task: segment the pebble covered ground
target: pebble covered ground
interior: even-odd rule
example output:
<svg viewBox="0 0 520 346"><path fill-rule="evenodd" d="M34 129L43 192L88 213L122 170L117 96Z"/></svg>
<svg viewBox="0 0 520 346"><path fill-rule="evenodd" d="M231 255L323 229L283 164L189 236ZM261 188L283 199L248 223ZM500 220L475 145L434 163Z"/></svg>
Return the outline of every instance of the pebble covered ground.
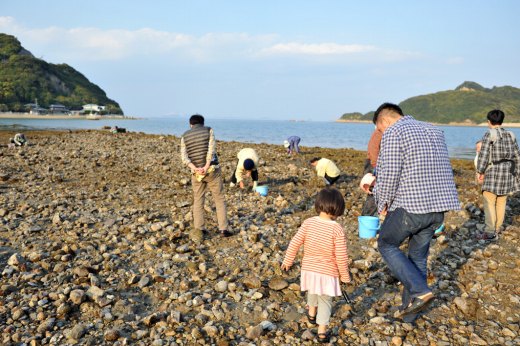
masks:
<svg viewBox="0 0 520 346"><path fill-rule="evenodd" d="M358 186L366 153L349 149L302 148L302 155L288 158L282 146L220 142L218 146L224 177L228 179L236 163L236 153L245 146L255 148L261 157L260 182L270 185L267 197L225 186L230 229L235 235L227 239L217 235L216 215L210 195L206 203L207 231L200 243L191 236L191 189L189 171L180 163L180 138L136 133L113 134L100 131L27 131L29 146L12 149L0 147L0 345L312 345L317 341L316 328L309 324L305 315L305 296L299 292L299 262L286 274L279 267L288 243L303 220L314 215L313 197L323 184L307 161L313 157L327 157L336 162L343 174L337 186L345 196L347 211L339 220L347 234L354 284L347 288L352 305L337 297L331 321L332 345L520 345L520 266L519 245L520 195L509 198L506 221L509 226L495 243L475 240L475 234L484 227L480 194L474 182L473 162L467 160L452 160L462 210L446 214L446 234L432 241L429 263L429 281L437 298L429 311L413 325L394 317L395 307L400 304L400 287L383 263L374 239L359 239L357 232L357 221L365 196ZM0 131L0 143L5 143L13 133Z"/></svg>

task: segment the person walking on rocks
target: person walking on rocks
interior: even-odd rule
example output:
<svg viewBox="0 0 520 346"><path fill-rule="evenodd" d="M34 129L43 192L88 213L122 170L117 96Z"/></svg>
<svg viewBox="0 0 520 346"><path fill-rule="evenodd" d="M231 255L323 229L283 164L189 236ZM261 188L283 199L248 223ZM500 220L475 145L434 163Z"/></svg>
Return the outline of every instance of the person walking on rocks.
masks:
<svg viewBox="0 0 520 346"><path fill-rule="evenodd" d="M349 259L344 231L341 225L335 221L338 217L342 216L345 210L345 203L342 195L339 190L331 187L326 187L319 192L315 201L315 209L318 215L305 220L289 244L281 269L288 271L292 266L299 249L303 244L304 254L301 263L301 291L307 291L308 317L309 323L318 324L318 342L325 343L330 342L330 336L327 330L331 314L332 304L332 297L341 296L340 281L348 284L351 280L349 273Z"/></svg>
<svg viewBox="0 0 520 346"><path fill-rule="evenodd" d="M227 236L233 235L228 230L228 225L223 184L218 159L216 152L216 143L213 130L212 128L204 126L204 116L196 114L189 118L190 129L183 134L181 138L181 156L183 164L190 168L192 173L191 177L193 192L193 212L194 228L190 234L193 240L200 242L203 237L203 232L205 224L204 219L204 209L205 195L208 188L210 190L216 207L218 224L220 235Z"/></svg>
<svg viewBox="0 0 520 346"><path fill-rule="evenodd" d="M487 115L489 131L487 131L483 138L480 152L477 161L477 166L478 180L482 185L482 191L484 202L485 224L485 232L477 235L477 239L488 240L496 240L498 235L503 229L503 224L505 216L505 210L508 194L514 192L519 191L518 181L518 177L520 166L520 154L515 135L501 127L505 116L504 112L500 110L492 110Z"/></svg>
<svg viewBox="0 0 520 346"><path fill-rule="evenodd" d="M284 147L287 148L287 153L290 155L295 154L299 154L300 152L299 148L299 144L301 140L301 138L297 136L290 136L284 142Z"/></svg>
<svg viewBox="0 0 520 346"><path fill-rule="evenodd" d="M341 172L334 162L328 159L316 157L310 160L310 164L316 169L317 175L323 179L326 185L333 185L339 178Z"/></svg>
<svg viewBox="0 0 520 346"><path fill-rule="evenodd" d="M384 103L376 110L373 120L378 130L383 133L376 171L377 182L374 188L374 193L379 213L386 216L380 230L377 244L383 259L393 274L403 284L402 301L399 314L405 322L412 322L424 311L433 300L434 296L427 283L427 263L430 243L435 231L443 224L445 211L460 209L459 201L443 132L430 124L416 120L410 116L404 116L400 107L390 103ZM399 246L408 239L408 255L403 252Z"/></svg>
<svg viewBox="0 0 520 346"><path fill-rule="evenodd" d="M235 170L231 178L230 186L233 187L238 183L240 188L243 189L244 187L244 177L251 177L253 181L253 189L257 188L258 182L258 172L257 168L259 163L259 157L255 150L251 148L244 148L237 153L238 162Z"/></svg>

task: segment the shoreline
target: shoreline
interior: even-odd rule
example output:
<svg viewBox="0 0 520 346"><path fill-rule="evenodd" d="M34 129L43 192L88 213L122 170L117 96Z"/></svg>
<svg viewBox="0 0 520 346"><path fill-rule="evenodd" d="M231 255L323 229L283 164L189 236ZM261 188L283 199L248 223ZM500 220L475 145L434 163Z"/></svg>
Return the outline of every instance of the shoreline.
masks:
<svg viewBox="0 0 520 346"><path fill-rule="evenodd" d="M95 120L110 119L131 120L135 120L142 119L136 117L121 115L100 115L98 119L88 119L87 116L81 115L59 115L55 114L49 115L38 115L26 113L0 113L0 119L31 119L54 120Z"/></svg>
<svg viewBox="0 0 520 346"><path fill-rule="evenodd" d="M487 127L487 122L476 124L454 122L448 123L440 123L430 122L432 125L439 126L465 127ZM333 122L342 123L357 123L372 124L372 121L368 120L344 120L338 119ZM502 127L508 128L506 127L515 128L520 128L520 123L504 123L503 122Z"/></svg>

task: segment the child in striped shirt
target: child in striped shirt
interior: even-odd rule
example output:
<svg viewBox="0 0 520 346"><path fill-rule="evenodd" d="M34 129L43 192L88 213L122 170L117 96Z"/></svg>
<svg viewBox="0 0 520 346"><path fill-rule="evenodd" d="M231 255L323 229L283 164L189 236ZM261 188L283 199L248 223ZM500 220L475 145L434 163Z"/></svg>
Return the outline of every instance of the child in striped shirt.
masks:
<svg viewBox="0 0 520 346"><path fill-rule="evenodd" d="M330 335L327 331L332 309L332 297L341 295L340 281L346 283L351 281L348 268L349 260L347 252L346 240L343 227L334 220L344 214L345 204L342 194L336 188L328 187L320 191L315 201L315 209L318 215L305 220L290 243L283 262L281 266L282 270L289 270L292 265L300 247L304 245L304 253L301 265L301 291L307 291L308 315L309 323L318 324L318 342L323 343L329 343Z"/></svg>

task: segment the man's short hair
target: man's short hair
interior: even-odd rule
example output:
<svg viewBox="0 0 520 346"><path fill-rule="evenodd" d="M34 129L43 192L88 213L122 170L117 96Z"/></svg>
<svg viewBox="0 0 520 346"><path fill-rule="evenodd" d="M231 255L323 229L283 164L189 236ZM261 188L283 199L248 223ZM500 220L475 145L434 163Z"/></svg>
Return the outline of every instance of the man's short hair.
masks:
<svg viewBox="0 0 520 346"><path fill-rule="evenodd" d="M375 112L373 118L373 123L376 124L379 116L382 111L387 110L392 111L400 115L401 116L405 115L404 114L402 110L398 105L391 103L383 103L383 104L379 106L377 110Z"/></svg>
<svg viewBox="0 0 520 346"><path fill-rule="evenodd" d="M204 117L202 115L196 114L194 115L192 115L189 120L190 125L194 125L199 124L204 125Z"/></svg>
<svg viewBox="0 0 520 346"><path fill-rule="evenodd" d="M318 157L316 157L312 158L309 162L311 164L315 162L320 160L322 158Z"/></svg>
<svg viewBox="0 0 520 346"><path fill-rule="evenodd" d="M246 171L250 171L254 169L255 167L254 161L251 159L247 159L243 161L243 166Z"/></svg>
<svg viewBox="0 0 520 346"><path fill-rule="evenodd" d="M340 191L335 188L331 187L326 187L319 192L316 198L315 203L315 209L318 214L324 212L335 217L338 217L344 214L345 208L345 202L343 197Z"/></svg>
<svg viewBox="0 0 520 346"><path fill-rule="evenodd" d="M503 111L497 109L490 111L487 115L487 119L489 120L492 125L500 125L502 124L505 117L505 113Z"/></svg>

